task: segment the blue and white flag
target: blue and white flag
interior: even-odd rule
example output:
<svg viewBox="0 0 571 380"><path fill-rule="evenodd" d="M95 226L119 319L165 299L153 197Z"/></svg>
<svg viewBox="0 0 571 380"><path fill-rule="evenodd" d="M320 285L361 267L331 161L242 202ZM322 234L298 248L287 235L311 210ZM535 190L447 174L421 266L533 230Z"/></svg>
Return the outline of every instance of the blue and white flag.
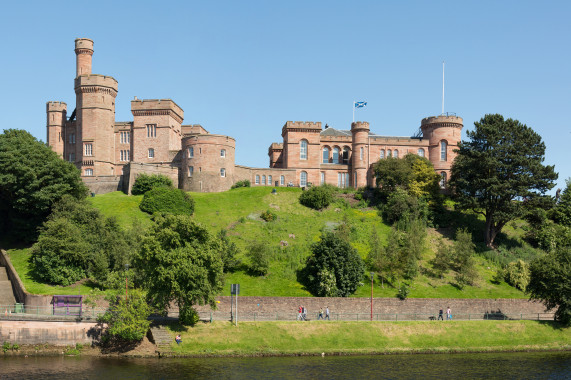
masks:
<svg viewBox="0 0 571 380"><path fill-rule="evenodd" d="M355 108L361 108L366 107L367 103L368 102L361 101L359 102L355 102L354 104Z"/></svg>

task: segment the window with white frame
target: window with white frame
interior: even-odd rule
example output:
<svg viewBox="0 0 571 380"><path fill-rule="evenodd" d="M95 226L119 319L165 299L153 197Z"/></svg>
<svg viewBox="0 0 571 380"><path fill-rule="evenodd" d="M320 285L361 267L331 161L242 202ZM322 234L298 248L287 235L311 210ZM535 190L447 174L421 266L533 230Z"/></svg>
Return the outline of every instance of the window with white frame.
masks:
<svg viewBox="0 0 571 380"><path fill-rule="evenodd" d="M301 140L300 145L300 159L303 160L307 160L308 148L308 144L307 140Z"/></svg>
<svg viewBox="0 0 571 380"><path fill-rule="evenodd" d="M272 175L268 175L268 185L272 185Z"/></svg>
<svg viewBox="0 0 571 380"><path fill-rule="evenodd" d="M320 177L320 183L321 185L325 184L325 172L321 172L320 175L321 179Z"/></svg>
<svg viewBox="0 0 571 380"><path fill-rule="evenodd" d="M193 172L194 170L193 166L189 166L188 168L188 172L187 173L188 177L192 177L193 176Z"/></svg>
<svg viewBox="0 0 571 380"><path fill-rule="evenodd" d="M220 152L220 156L223 158L227 157L226 156L226 150L224 149L223 148Z"/></svg>
<svg viewBox="0 0 571 380"><path fill-rule="evenodd" d="M332 158L332 162L335 163L340 163L340 149L337 147L336 146L333 150Z"/></svg>
<svg viewBox="0 0 571 380"><path fill-rule="evenodd" d="M328 147L324 147L323 149L322 160L323 163L329 163L329 153L330 151Z"/></svg>
<svg viewBox="0 0 571 380"><path fill-rule="evenodd" d="M193 158L194 156L194 149L193 147L189 147L187 148L188 158Z"/></svg>
<svg viewBox="0 0 571 380"><path fill-rule="evenodd" d="M393 150L389 149L387 151L387 157L392 157L392 151Z"/></svg>
<svg viewBox="0 0 571 380"><path fill-rule="evenodd" d="M285 176L281 175L280 178L280 186L284 186L285 184Z"/></svg>
<svg viewBox="0 0 571 380"><path fill-rule="evenodd" d="M447 161L447 142L443 140L443 141L440 142L440 160L443 161Z"/></svg>
<svg viewBox="0 0 571 380"><path fill-rule="evenodd" d="M349 173L338 173L338 182L337 186L340 188L346 188L349 184Z"/></svg>
<svg viewBox="0 0 571 380"><path fill-rule="evenodd" d="M398 158L399 153L397 149L395 149L393 153L393 157L396 158Z"/></svg>
<svg viewBox="0 0 571 380"><path fill-rule="evenodd" d="M255 184L259 185L260 183L260 177L261 176L257 175L255 177Z"/></svg>
<svg viewBox="0 0 571 380"><path fill-rule="evenodd" d="M423 157L425 156L425 153L423 148L419 148L417 151L418 156Z"/></svg>
<svg viewBox="0 0 571 380"><path fill-rule="evenodd" d="M222 177L226 177L226 172L225 168L221 168L220 171L220 176Z"/></svg>
<svg viewBox="0 0 571 380"><path fill-rule="evenodd" d="M147 136L148 138L152 138L156 137L156 124L147 124L146 126L147 132Z"/></svg>
<svg viewBox="0 0 571 380"><path fill-rule="evenodd" d="M385 157L385 151L386 150L382 149L380 151L380 159L384 159Z"/></svg>
<svg viewBox="0 0 571 380"><path fill-rule="evenodd" d="M440 174L441 178L440 179L440 187L444 189L446 187L447 177L447 173L443 171Z"/></svg>
<svg viewBox="0 0 571 380"><path fill-rule="evenodd" d="M361 147L360 150L360 160L364 160L364 147Z"/></svg>
<svg viewBox="0 0 571 380"><path fill-rule="evenodd" d="M92 156L93 154L93 148L91 143L86 143L84 146L84 155L87 156Z"/></svg>
<svg viewBox="0 0 571 380"><path fill-rule="evenodd" d="M89 168L85 169L85 176L93 176L93 169Z"/></svg>
<svg viewBox="0 0 571 380"><path fill-rule="evenodd" d="M307 172L303 171L300 174L300 186L303 187L307 186Z"/></svg>
<svg viewBox="0 0 571 380"><path fill-rule="evenodd" d="M130 157L130 150L121 150L120 153L120 161L129 161Z"/></svg>
<svg viewBox="0 0 571 380"><path fill-rule="evenodd" d="M264 185L266 185L266 176L264 175L262 175L262 180L261 184Z"/></svg>
<svg viewBox="0 0 571 380"><path fill-rule="evenodd" d="M154 148L149 148L148 151L148 158L154 158L155 153Z"/></svg>
<svg viewBox="0 0 571 380"><path fill-rule="evenodd" d="M126 144L130 143L130 132L128 131L121 131L120 134L120 143L122 144Z"/></svg>
<svg viewBox="0 0 571 380"><path fill-rule="evenodd" d="M69 136L69 143L71 144L75 144L76 140L75 137L75 133L70 133Z"/></svg>

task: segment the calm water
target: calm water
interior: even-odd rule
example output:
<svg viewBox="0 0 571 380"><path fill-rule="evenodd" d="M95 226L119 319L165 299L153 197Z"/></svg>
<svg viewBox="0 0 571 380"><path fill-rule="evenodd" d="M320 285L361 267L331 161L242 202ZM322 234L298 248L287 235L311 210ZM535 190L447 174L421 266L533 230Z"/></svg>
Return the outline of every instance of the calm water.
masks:
<svg viewBox="0 0 571 380"><path fill-rule="evenodd" d="M107 380L120 379L300 379L304 380L321 379L463 379L571 379L571 351L562 353L523 353L489 354L388 355L383 356L319 357L237 358L173 359L127 359L72 357L0 358L0 379L103 379Z"/></svg>

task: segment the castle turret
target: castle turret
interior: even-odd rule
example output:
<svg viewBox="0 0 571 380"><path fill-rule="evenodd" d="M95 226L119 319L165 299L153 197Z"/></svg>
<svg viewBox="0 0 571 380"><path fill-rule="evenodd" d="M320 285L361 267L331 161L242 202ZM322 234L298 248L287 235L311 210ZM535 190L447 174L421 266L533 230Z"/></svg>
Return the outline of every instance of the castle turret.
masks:
<svg viewBox="0 0 571 380"><path fill-rule="evenodd" d="M362 187L367 185L368 157L368 150L369 122L354 122L351 124L352 140L352 166L353 176L352 183L355 188Z"/></svg>
<svg viewBox="0 0 571 380"><path fill-rule="evenodd" d="M50 101L46 103L47 123L47 141L49 146L57 153L62 157L64 153L65 136L64 133L64 128L66 121L67 104L63 102Z"/></svg>
<svg viewBox="0 0 571 380"><path fill-rule="evenodd" d="M76 77L83 75L91 74L92 70L93 41L89 39L83 38L79 38L75 40L76 66Z"/></svg>
<svg viewBox="0 0 571 380"><path fill-rule="evenodd" d="M441 186L445 187L447 181L450 177L450 170L456 154L454 150L458 148L458 144L461 140L461 131L463 127L463 121L462 117L443 115L424 118L421 122L421 129L423 134L423 138L428 139L429 143L428 152L428 158L432 163L436 171L442 177Z"/></svg>

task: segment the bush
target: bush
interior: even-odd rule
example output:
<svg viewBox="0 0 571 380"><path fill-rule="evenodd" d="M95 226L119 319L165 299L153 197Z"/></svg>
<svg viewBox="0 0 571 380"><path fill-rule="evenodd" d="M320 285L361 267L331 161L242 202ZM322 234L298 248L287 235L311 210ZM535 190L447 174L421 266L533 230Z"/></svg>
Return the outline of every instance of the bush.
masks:
<svg viewBox="0 0 571 380"><path fill-rule="evenodd" d="M333 200L333 192L329 186L318 186L316 187L312 187L301 194L299 198L300 203L305 206L311 208L318 210L325 208L329 206Z"/></svg>
<svg viewBox="0 0 571 380"><path fill-rule="evenodd" d="M139 174L136 179L133 186L131 192L134 195L141 195L154 188L161 187L173 187L173 183L171 179L164 175L159 175L155 174L151 175L145 174Z"/></svg>
<svg viewBox="0 0 571 380"><path fill-rule="evenodd" d="M398 188L388 196L387 202L382 209L382 216L385 222L391 224L399 223L400 228L405 228L413 220L422 220L426 221L428 216L428 204L422 199L410 195L403 189Z"/></svg>
<svg viewBox="0 0 571 380"><path fill-rule="evenodd" d="M238 181L230 187L232 188L230 189L234 189L242 187L250 187L251 185L250 181L248 180L240 180L242 181Z"/></svg>
<svg viewBox="0 0 571 380"><path fill-rule="evenodd" d="M176 215L192 215L194 210L194 200L185 192L179 189L164 187L157 187L146 192L142 201L139 206L142 211L152 214L156 212L163 213L168 213Z"/></svg>
<svg viewBox="0 0 571 380"><path fill-rule="evenodd" d="M523 291L525 291L530 280L530 273L529 264L522 260L519 260L509 263L505 270L505 274L504 278L509 284Z"/></svg>
<svg viewBox="0 0 571 380"><path fill-rule="evenodd" d="M107 334L112 338L127 341L141 341L147 332L151 322L148 318L152 310L142 293L137 290L132 290L127 300L121 292L108 296L109 307L105 314L98 318L98 322L107 324Z"/></svg>
<svg viewBox="0 0 571 380"><path fill-rule="evenodd" d="M258 275L265 275L269 272L270 258L270 252L269 248L265 243L257 241L250 243L247 249L246 255L249 259L250 263L248 267L251 272Z"/></svg>
<svg viewBox="0 0 571 380"><path fill-rule="evenodd" d="M274 221L277 219L277 215L273 212L270 210L266 210L261 213L260 217L267 222Z"/></svg>
<svg viewBox="0 0 571 380"><path fill-rule="evenodd" d="M399 288L398 292L397 293L397 297L401 300L405 300L410 292L409 287L405 284L403 283Z"/></svg>

